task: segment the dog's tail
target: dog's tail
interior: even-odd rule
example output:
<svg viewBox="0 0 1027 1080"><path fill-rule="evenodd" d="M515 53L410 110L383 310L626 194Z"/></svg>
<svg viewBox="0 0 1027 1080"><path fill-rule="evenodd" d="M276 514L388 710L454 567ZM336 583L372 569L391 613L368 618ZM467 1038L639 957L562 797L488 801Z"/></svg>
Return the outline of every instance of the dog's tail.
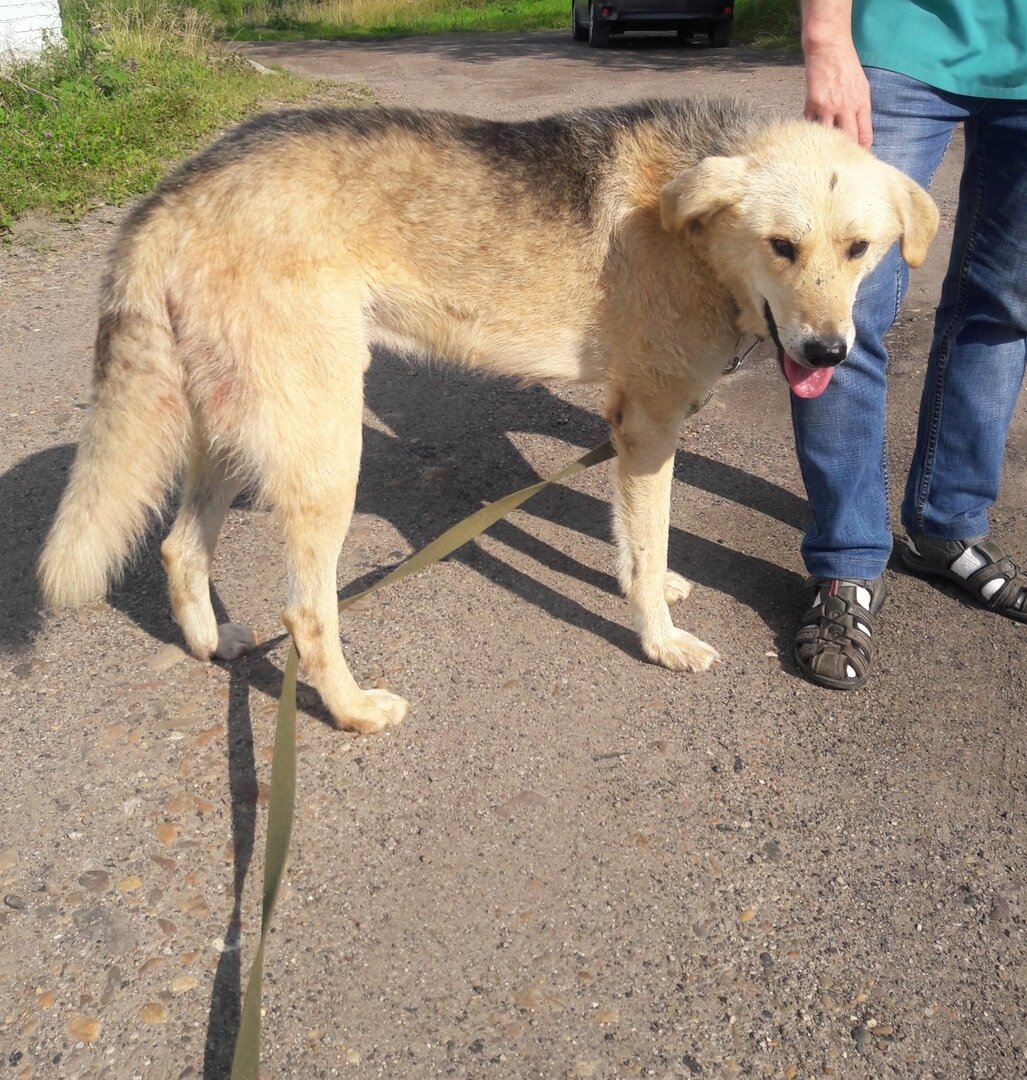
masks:
<svg viewBox="0 0 1027 1080"><path fill-rule="evenodd" d="M152 205L133 215L114 249L104 287L95 351L92 403L65 491L39 562L38 574L43 600L51 606L77 605L102 596L143 534L153 513L159 512L184 456L190 424L182 367L177 354L166 297L166 266L174 241L171 215Z"/></svg>

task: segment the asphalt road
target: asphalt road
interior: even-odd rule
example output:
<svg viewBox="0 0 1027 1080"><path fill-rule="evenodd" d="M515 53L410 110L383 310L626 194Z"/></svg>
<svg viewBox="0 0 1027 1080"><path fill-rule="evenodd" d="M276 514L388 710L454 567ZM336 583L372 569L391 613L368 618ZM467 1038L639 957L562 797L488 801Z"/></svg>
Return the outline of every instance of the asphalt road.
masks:
<svg viewBox="0 0 1027 1080"><path fill-rule="evenodd" d="M351 665L364 684L381 680L413 701L408 722L380 737L360 739L332 731L310 693L301 693L300 801L290 871L268 957L265 1071L277 1080L322 1077L788 1077L1018 1078L1026 1074L1024 630L911 577L891 572L873 685L849 696L816 689L798 678L789 655L804 574L797 548L807 514L791 444L786 385L765 352L728 381L682 436L673 508L670 564L699 585L676 619L718 648L725 660L706 676L676 675L643 662L615 588L605 467L537 499L467 551L387 593L343 624ZM184 657L167 611L155 533L108 603L45 618L38 611L31 570L65 478L86 400L100 261L121 212L108 209L74 229L27 221L0 255L0 529L0 718L0 1077L165 1078L224 1077L241 985L256 939L270 740L284 648L278 645L229 666L204 667ZM340 559L340 582L369 580L473 509L606 438L593 391L526 390L379 357L368 374L364 472L354 529ZM248 54L307 75L366 83L381 101L512 117L646 96L734 93L781 111L800 111L803 79L794 58L641 39L596 52L555 33L263 46ZM285 587L281 543L273 522L243 502L231 510L214 575L219 604L266 639L275 636ZM893 336L889 441L897 478L909 463L925 346L944 253L939 243ZM1010 549L1027 555L1025 412L1017 412L994 530ZM950 226L955 181L948 164L934 191Z"/></svg>

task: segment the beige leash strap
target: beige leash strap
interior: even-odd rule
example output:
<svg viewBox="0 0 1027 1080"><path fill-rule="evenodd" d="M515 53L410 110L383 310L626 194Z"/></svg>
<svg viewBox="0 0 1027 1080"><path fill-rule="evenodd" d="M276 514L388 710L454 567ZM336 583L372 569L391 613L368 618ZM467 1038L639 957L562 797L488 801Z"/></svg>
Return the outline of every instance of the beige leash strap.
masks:
<svg viewBox="0 0 1027 1080"><path fill-rule="evenodd" d="M296 693L298 654L294 643L286 661L276 726L271 775L265 858L261 931L257 952L249 974L232 1063L231 1080L260 1080L260 1062L263 972L266 946L288 854L295 808L296 756ZM486 530L518 506L554 483L559 483L592 466L609 460L617 454L612 442L608 441L550 476L482 507L410 557L369 588L340 602L340 612L384 587L416 573L447 556Z"/></svg>

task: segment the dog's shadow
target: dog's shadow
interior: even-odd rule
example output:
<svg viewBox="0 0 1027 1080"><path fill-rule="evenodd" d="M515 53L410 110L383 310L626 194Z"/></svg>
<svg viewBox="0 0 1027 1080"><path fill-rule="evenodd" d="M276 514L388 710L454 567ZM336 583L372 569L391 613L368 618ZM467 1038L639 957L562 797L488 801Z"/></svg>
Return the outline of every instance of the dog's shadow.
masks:
<svg viewBox="0 0 1027 1080"><path fill-rule="evenodd" d="M414 365L381 355L368 371L366 401L376 420L366 426L357 512L385 519L415 551L480 506L538 478L509 435L525 433L562 437L573 447L592 447L609 437L600 416L537 387L525 390L509 382L482 379L465 373ZM240 930L241 895L254 849L256 780L250 705L252 688L277 698L282 676L264 648L230 665L227 744L234 848L234 903L214 981L202 1072L207 1079L228 1075L241 1005ZM75 447L66 444L32 455L0 477L0 500L8 533L0 562L0 647L16 652L29 648L42 622L33 570L66 480ZM722 591L758 613L782 647L793 627L784 613L794 607L799 577L775 565L680 529L671 530L670 565L704 587ZM641 659L637 639L624 623L613 621L472 542L451 556L530 604L567 623L590 632ZM805 503L779 486L693 451L678 453L676 479L799 529L806 515ZM111 591L110 602L154 638L166 642L181 642L170 616L159 552L160 529L152 531L122 583ZM529 515L604 542L611 542L609 502L562 484L549 489L523 506ZM609 569L588 565L536 536L529 529L507 519L490 531L507 546L551 570L612 594L618 587ZM387 566L368 567L345 591L354 591L381 577ZM219 622L229 617L213 591Z"/></svg>
<svg viewBox="0 0 1027 1080"><path fill-rule="evenodd" d="M53 447L25 458L0 477L0 618L0 650L18 654L32 647L42 621L39 596L35 583L35 568L43 541L53 519L75 452L74 445L65 444Z"/></svg>
<svg viewBox="0 0 1027 1080"><path fill-rule="evenodd" d="M381 355L368 372L366 403L383 424L365 427L365 447L356 510L385 518L415 551L486 502L534 481L538 476L508 435L526 433L565 438L574 447L593 447L610 435L600 416L538 387L522 389L510 382L483 379L469 374L408 365ZM669 564L699 585L722 591L756 612L777 636L781 608L794 594L797 576L765 560L743 554L687 531L672 529ZM483 573L489 580L562 621L589 631L639 657L635 634L471 544L451 556ZM779 486L697 453L681 452L676 463L676 479L801 529L807 514L805 502ZM548 489L523 506L525 513L604 542L611 542L609 502L561 484ZM538 561L548 569L611 593L618 590L610 569L586 565L506 519L489 531L505 545ZM381 575L378 567L352 583L354 592Z"/></svg>
<svg viewBox="0 0 1027 1080"><path fill-rule="evenodd" d="M508 436L523 433L565 438L573 447L592 447L609 437L602 418L539 387L523 389L508 381L486 379L454 370L412 365L390 356L378 356L368 372L365 402L379 422L366 425L356 511L385 519L415 551L484 503L534 481L538 476ZM42 622L33 570L66 480L75 447L63 444L28 457L0 477L0 498L7 535L0 564L0 593L4 598L0 627L0 648L17 652L30 646ZM780 629L779 607L793 596L797 576L765 560L748 556L684 530L671 529L669 564L699 585L726 593L758 614L775 635ZM675 479L800 529L808 513L803 499L768 481L695 452L678 452ZM472 544L451 555L530 604L638 655L633 633ZM170 616L159 552L161 530L153 529L122 582L111 591L110 602L154 638L164 642L181 641ZM559 484L524 504L524 513L610 543L609 502ZM611 593L617 584L608 569L586 565L506 519L490 530L503 543L555 571ZM366 569L345 591L355 591L379 577L388 566Z"/></svg>

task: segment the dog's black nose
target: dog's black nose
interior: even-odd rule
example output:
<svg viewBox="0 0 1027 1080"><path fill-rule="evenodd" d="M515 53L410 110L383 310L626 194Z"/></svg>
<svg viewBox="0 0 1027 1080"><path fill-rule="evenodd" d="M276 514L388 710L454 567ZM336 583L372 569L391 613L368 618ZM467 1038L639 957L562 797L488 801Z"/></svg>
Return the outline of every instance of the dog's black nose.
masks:
<svg viewBox="0 0 1027 1080"><path fill-rule="evenodd" d="M836 336L808 341L804 346L804 360L813 367L826 367L837 366L845 359L847 352L847 346L844 339Z"/></svg>

